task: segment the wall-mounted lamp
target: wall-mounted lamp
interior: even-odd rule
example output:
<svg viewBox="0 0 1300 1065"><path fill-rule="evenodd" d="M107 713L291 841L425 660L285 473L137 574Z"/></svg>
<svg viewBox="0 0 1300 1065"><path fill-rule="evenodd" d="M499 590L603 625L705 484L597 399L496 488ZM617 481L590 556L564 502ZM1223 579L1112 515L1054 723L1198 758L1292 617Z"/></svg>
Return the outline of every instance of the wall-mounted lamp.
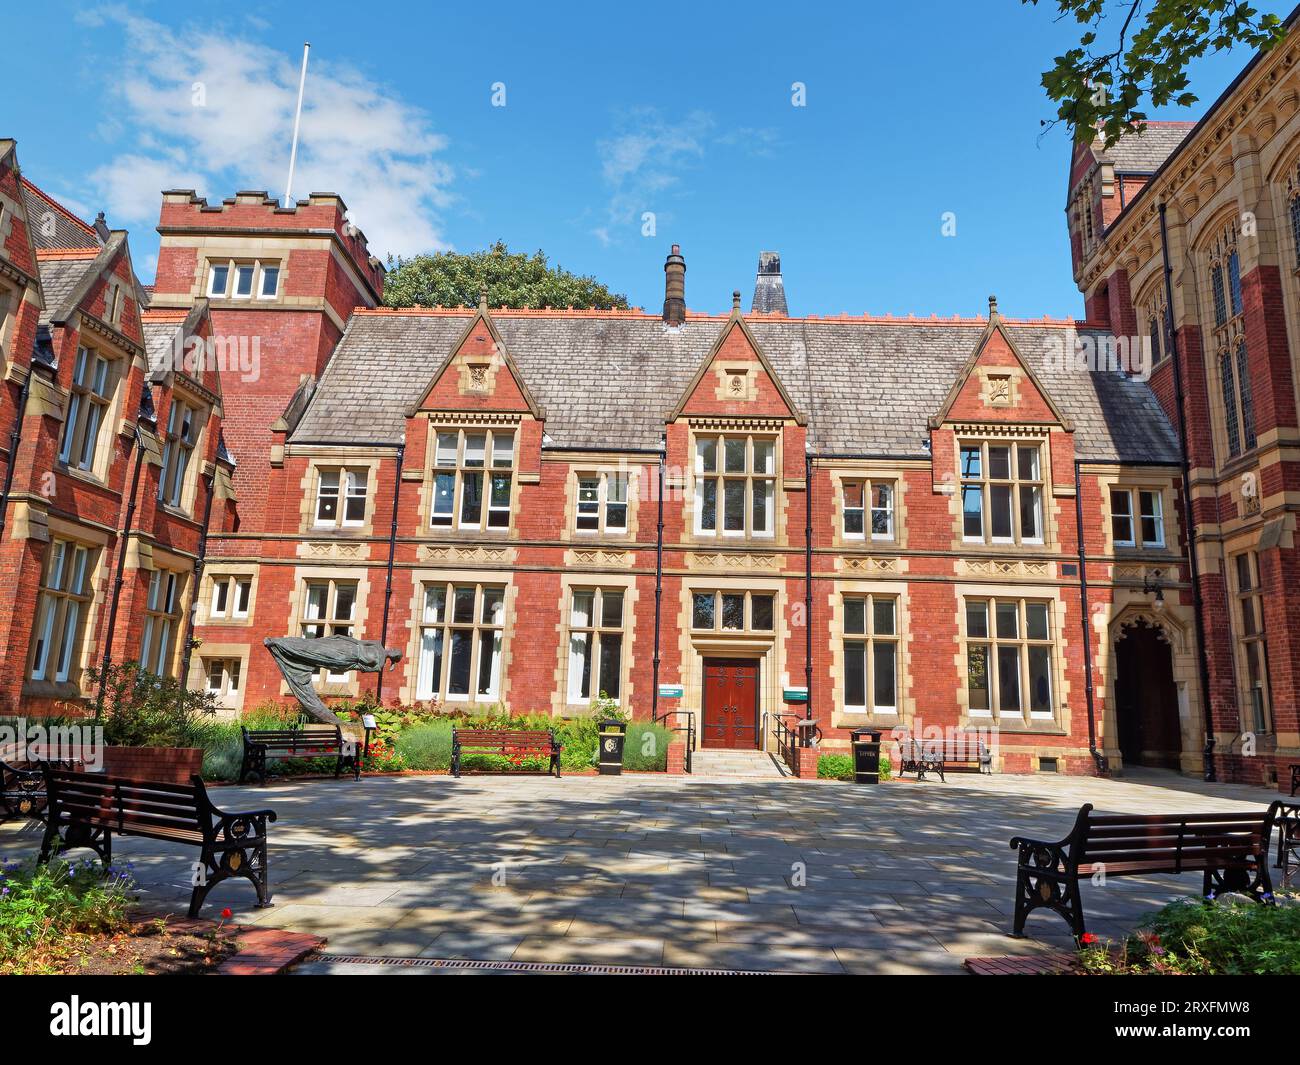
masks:
<svg viewBox="0 0 1300 1065"><path fill-rule="evenodd" d="M1143 593L1154 595L1153 608L1157 613L1163 611L1165 605L1161 577L1161 571L1157 570L1143 578Z"/></svg>

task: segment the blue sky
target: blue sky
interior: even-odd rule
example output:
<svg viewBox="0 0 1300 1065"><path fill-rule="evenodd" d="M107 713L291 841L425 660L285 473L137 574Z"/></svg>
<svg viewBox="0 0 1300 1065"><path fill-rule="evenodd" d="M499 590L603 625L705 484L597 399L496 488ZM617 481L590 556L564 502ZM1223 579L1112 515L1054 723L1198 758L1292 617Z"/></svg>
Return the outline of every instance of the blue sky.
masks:
<svg viewBox="0 0 1300 1065"><path fill-rule="evenodd" d="M302 42L313 44L296 193L339 191L377 253L480 248L499 237L516 250L544 249L555 263L596 276L648 309L662 304L662 264L670 243L681 243L687 262L687 303L694 310L724 311L737 287L748 301L760 249L780 251L792 314L982 314L991 291L1009 316L1076 315L1082 302L1072 283L1063 211L1069 145L1064 129L1040 132L1053 109L1038 84L1041 71L1079 35L1074 23L1056 23L1053 3L1028 8L1015 0L913 4L607 4L286 3L260 0L252 16L231 5L205 9L224 18L193 19L177 4L86 5L50 0L7 12L6 35L30 46L7 53L7 84L40 92L19 114L0 104L0 136L15 136L26 175L88 216L106 208L111 225L130 228L138 273L152 280L159 189L192 186L214 201L247 187L282 195ZM1241 50L1202 61L1192 72L1201 105L1152 117L1196 119L1250 57ZM940 235L944 212L956 215L956 236ZM793 83L806 85L806 106L792 106ZM642 236L644 212L654 213L655 235ZM505 106L492 106L495 83L504 84Z"/></svg>

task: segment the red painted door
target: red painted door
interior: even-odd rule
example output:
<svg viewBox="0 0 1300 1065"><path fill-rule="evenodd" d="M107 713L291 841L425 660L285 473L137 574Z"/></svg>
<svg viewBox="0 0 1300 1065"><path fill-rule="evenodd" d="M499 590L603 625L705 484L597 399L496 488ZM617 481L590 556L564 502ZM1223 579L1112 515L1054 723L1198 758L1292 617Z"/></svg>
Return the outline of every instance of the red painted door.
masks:
<svg viewBox="0 0 1300 1065"><path fill-rule="evenodd" d="M709 748L754 749L758 748L758 661L750 659L706 659L704 665L702 745Z"/></svg>

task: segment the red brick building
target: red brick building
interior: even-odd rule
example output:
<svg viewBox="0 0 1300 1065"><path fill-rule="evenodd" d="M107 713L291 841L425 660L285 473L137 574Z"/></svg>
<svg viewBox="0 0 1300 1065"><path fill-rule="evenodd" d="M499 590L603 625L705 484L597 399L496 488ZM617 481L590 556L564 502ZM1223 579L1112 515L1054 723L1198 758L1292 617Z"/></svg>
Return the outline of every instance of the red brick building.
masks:
<svg viewBox="0 0 1300 1065"><path fill-rule="evenodd" d="M124 578L110 652L177 674L184 660L180 628L192 607L199 642L187 678L235 709L286 696L263 637L352 633L402 649L403 661L381 681L383 698L574 715L604 691L637 714L694 714L702 745L774 750L778 725L811 714L825 750L844 749L857 726L997 730L997 770L1084 773L1138 763L1203 772L1208 731L1218 778L1270 781L1299 757L1294 523L1298 494L1295 354L1300 175L1294 38L1254 62L1197 127L1156 125L1109 150L1082 147L1072 160L1068 212L1086 322L977 318L790 318L778 256L764 252L750 311L718 315L687 311L684 257L668 255L663 313L380 308L384 274L337 196L319 193L286 208L257 191L212 206L185 190L163 193L157 278L148 299L131 272L125 236L76 220L15 174L13 142L0 142L0 334L7 492L0 587L18 606L0 619L0 647L27 667L0 682L8 706L88 695L79 672L105 652L117 566ZM56 634L77 602L66 670L41 668L48 611ZM78 468L83 404L105 405L91 469ZM322 692L342 697L376 690L375 676L321 676ZM102 396L84 368L83 350L112 361L114 385ZM1171 248L1175 357L1165 315L1161 247ZM88 574L75 595L51 580L70 557ZM195 336L208 356L193 373L173 355ZM178 482L167 448L183 436L190 453ZM1190 554L1183 484L1192 484L1196 550ZM178 436L169 411L193 412Z"/></svg>

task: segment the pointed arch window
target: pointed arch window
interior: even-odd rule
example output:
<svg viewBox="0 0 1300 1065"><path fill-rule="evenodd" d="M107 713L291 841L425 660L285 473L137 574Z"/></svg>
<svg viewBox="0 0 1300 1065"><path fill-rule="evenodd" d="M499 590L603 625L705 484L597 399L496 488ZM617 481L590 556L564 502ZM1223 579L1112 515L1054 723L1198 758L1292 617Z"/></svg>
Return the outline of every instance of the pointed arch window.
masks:
<svg viewBox="0 0 1300 1065"><path fill-rule="evenodd" d="M1257 444L1249 367L1249 358L1244 329L1244 308L1239 259L1236 219L1227 224L1211 246L1209 254L1209 268L1214 318L1213 339L1223 411L1224 437L1227 457L1231 458L1254 449Z"/></svg>

